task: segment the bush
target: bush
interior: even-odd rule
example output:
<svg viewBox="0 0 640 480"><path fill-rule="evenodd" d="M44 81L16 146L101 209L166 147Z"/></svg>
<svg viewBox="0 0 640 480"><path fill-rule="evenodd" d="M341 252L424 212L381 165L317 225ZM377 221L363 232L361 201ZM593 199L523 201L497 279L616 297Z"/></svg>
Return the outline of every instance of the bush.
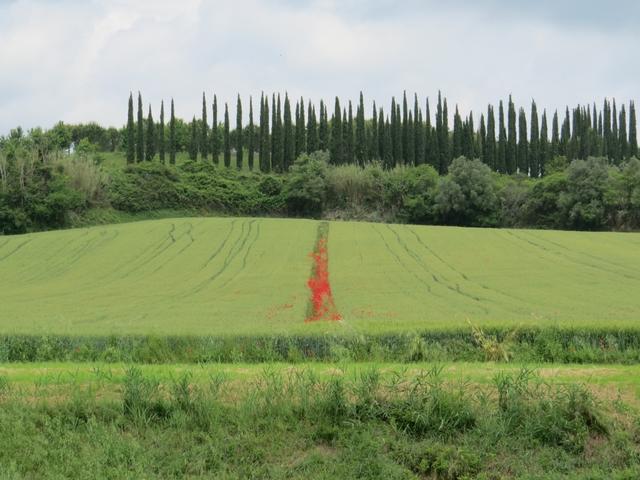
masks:
<svg viewBox="0 0 640 480"><path fill-rule="evenodd" d="M288 213L295 216L306 216L317 217L321 215L324 208L326 197L326 184L328 153L319 151L311 154L304 154L296 159L286 184L284 192Z"/></svg>

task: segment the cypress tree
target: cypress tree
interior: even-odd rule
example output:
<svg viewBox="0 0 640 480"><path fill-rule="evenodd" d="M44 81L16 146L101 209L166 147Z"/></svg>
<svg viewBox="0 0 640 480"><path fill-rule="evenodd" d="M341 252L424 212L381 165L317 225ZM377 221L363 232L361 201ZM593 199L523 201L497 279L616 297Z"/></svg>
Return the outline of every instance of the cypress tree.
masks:
<svg viewBox="0 0 640 480"><path fill-rule="evenodd" d="M360 166L364 166L367 156L367 146L366 141L365 120L363 94L360 91L359 102L357 109L356 118L355 143L355 158Z"/></svg>
<svg viewBox="0 0 640 480"><path fill-rule="evenodd" d="M335 99L334 113L331 122L331 134L330 157L333 164L341 164L343 160L343 142L342 119L342 113L338 96Z"/></svg>
<svg viewBox="0 0 640 480"><path fill-rule="evenodd" d="M205 93L203 91L202 100L202 123L201 127L200 150L202 160L207 161L209 152L209 129L207 115L207 111L208 109L206 101Z"/></svg>
<svg viewBox="0 0 640 480"><path fill-rule="evenodd" d="M508 136L506 154L506 170L508 174L512 174L516 172L517 160L516 151L517 153L517 141L516 118L516 112L514 103L511 95L509 95L508 112Z"/></svg>
<svg viewBox="0 0 640 480"><path fill-rule="evenodd" d="M381 160L385 166L388 166L385 157L385 142L386 126L384 112L382 106L378 112L378 128L377 137L378 141L376 158Z"/></svg>
<svg viewBox="0 0 640 480"><path fill-rule="evenodd" d="M237 98L236 119L236 140L235 144L236 150L236 165L238 170L242 170L243 164L243 142L242 111L242 107L240 95L238 94Z"/></svg>
<svg viewBox="0 0 640 480"><path fill-rule="evenodd" d="M295 147L295 141L292 120L290 102L287 93L285 93L284 108L284 171L287 172L294 161Z"/></svg>
<svg viewBox="0 0 640 480"><path fill-rule="evenodd" d="M618 165L620 158L619 152L618 123L616 102L613 98L613 108L611 117L612 119L611 139L609 144L611 153L611 159Z"/></svg>
<svg viewBox="0 0 640 480"><path fill-rule="evenodd" d="M307 152L310 153L319 150L319 145L318 128L316 114L315 109L310 100L308 104L307 125Z"/></svg>
<svg viewBox="0 0 640 480"><path fill-rule="evenodd" d="M425 118L425 159L426 163L432 166L437 170L439 167L439 156L437 152L437 140L434 135L431 120L429 98L426 99Z"/></svg>
<svg viewBox="0 0 640 480"><path fill-rule="evenodd" d="M410 149L409 142L409 130L410 128L408 122L408 107L407 103L406 90L403 93L402 118L401 130L402 154L402 163L409 164L409 153Z"/></svg>
<svg viewBox="0 0 640 480"><path fill-rule="evenodd" d="M253 171L254 167L254 153L255 149L254 142L254 126L253 115L252 98L250 95L249 114L249 122L247 144L248 142L248 166L250 171Z"/></svg>
<svg viewBox="0 0 640 480"><path fill-rule="evenodd" d="M383 150L382 155L383 163L387 168L391 168L394 164L393 155L392 129L388 116L384 122L383 120ZM381 114L384 116L382 109L381 110Z"/></svg>
<svg viewBox="0 0 640 480"><path fill-rule="evenodd" d="M189 156L191 160L197 160L198 144L198 138L197 123L194 115L191 124L191 133L189 145Z"/></svg>
<svg viewBox="0 0 640 480"><path fill-rule="evenodd" d="M530 148L529 154L530 160L529 162L530 166L530 175L536 179L540 174L540 150L539 146L540 140L539 123L538 118L537 107L535 101L532 101L531 111Z"/></svg>
<svg viewBox="0 0 640 480"><path fill-rule="evenodd" d="M471 159L478 158L478 154L475 147L475 132L474 127L473 112L471 111L467 120L466 124L465 135L465 139L464 144L463 153L466 157Z"/></svg>
<svg viewBox="0 0 640 480"><path fill-rule="evenodd" d="M552 130L550 158L553 158L559 155L560 150L559 129L559 124L558 113L555 109L552 121Z"/></svg>
<svg viewBox="0 0 640 480"><path fill-rule="evenodd" d="M439 157L438 169L440 174L446 174L448 170L448 166L450 161L450 145L448 125L448 115L447 102L446 97L443 102L440 91L438 94L438 104L436 116L436 132Z"/></svg>
<svg viewBox="0 0 640 480"><path fill-rule="evenodd" d="M391 153L392 161L392 166L395 166L400 160L401 145L400 144L401 140L397 126L399 122L396 105L395 99L396 98L392 97L391 109L390 118L391 134L392 154Z"/></svg>
<svg viewBox="0 0 640 480"><path fill-rule="evenodd" d="M149 105L147 121L146 139L145 160L148 161L152 161L155 155L156 140L155 133L155 126L152 114L151 105Z"/></svg>
<svg viewBox="0 0 640 480"><path fill-rule="evenodd" d="M135 163L135 134L134 132L135 128L134 124L133 103L132 93L130 93L128 104L127 134L127 163L130 164Z"/></svg>
<svg viewBox="0 0 640 480"><path fill-rule="evenodd" d="M171 99L171 110L170 114L169 135L169 160L172 165L175 165L176 161L176 123L174 105L174 101L175 100Z"/></svg>
<svg viewBox="0 0 640 480"><path fill-rule="evenodd" d="M260 100L259 121L259 146L258 156L259 168L261 172L265 172L265 138L264 134L265 124L264 92L262 92Z"/></svg>
<svg viewBox="0 0 640 480"><path fill-rule="evenodd" d="M454 116L453 135L452 141L453 151L453 158L457 158L462 156L463 150L463 126L460 114L459 113L458 107L456 104Z"/></svg>
<svg viewBox="0 0 640 480"><path fill-rule="evenodd" d="M353 115L352 104L349 100L348 109L348 117L347 117L345 142L347 154L347 163L351 164L355 163L355 153L354 130L354 120Z"/></svg>
<svg viewBox="0 0 640 480"><path fill-rule="evenodd" d="M519 139L517 155L519 173L525 175L529 175L529 162L528 147L526 114L523 108L520 108L519 113Z"/></svg>
<svg viewBox="0 0 640 480"><path fill-rule="evenodd" d="M626 114L625 107L626 106L622 105L620 110L619 125L619 158L624 159L628 158L628 140L627 133Z"/></svg>
<svg viewBox="0 0 640 480"><path fill-rule="evenodd" d="M635 104L631 100L629 108L629 153L630 157L636 157L637 159L638 153L637 131L636 120Z"/></svg>
<svg viewBox="0 0 640 480"><path fill-rule="evenodd" d="M322 100L320 100L319 124L318 127L318 149L323 151L332 149L330 147L328 117L326 106Z"/></svg>
<svg viewBox="0 0 640 480"><path fill-rule="evenodd" d="M285 150L284 131L282 115L282 104L280 94L277 94L277 109L276 113L277 135L277 143L276 147L277 155L277 168L280 173L285 171Z"/></svg>
<svg viewBox="0 0 640 480"><path fill-rule="evenodd" d="M275 94L272 95L271 116L271 168L275 171L280 172L280 167L278 151L278 133L277 110L276 99Z"/></svg>
<svg viewBox="0 0 640 480"><path fill-rule="evenodd" d="M229 118L228 105L226 102L225 105L224 121L223 140L224 164L226 168L229 168L231 164L231 156L230 133L230 125Z"/></svg>
<svg viewBox="0 0 640 480"><path fill-rule="evenodd" d="M300 98L300 102L296 106L296 146L295 159L301 154L306 151L306 144L307 142L306 135L304 103L303 98Z"/></svg>
<svg viewBox="0 0 640 480"><path fill-rule="evenodd" d="M141 162L145 160L144 153L144 147L143 118L142 101L140 92L139 91L138 96L137 126L136 154L136 161Z"/></svg>
<svg viewBox="0 0 640 480"><path fill-rule="evenodd" d="M421 109L417 106L416 111L417 119L414 119L415 151L415 165L421 165L425 163L425 129L423 123L422 113Z"/></svg>
<svg viewBox="0 0 640 480"><path fill-rule="evenodd" d="M415 166L424 163L424 131L422 123L422 116L418 102L417 93L414 93L414 103L413 110L414 114L413 119L413 136L414 148L412 153Z"/></svg>
<svg viewBox="0 0 640 480"><path fill-rule="evenodd" d="M603 155L606 157L611 158L612 149L611 146L611 114L609 102L605 98L603 109L603 126L602 130L603 142Z"/></svg>
<svg viewBox="0 0 640 480"><path fill-rule="evenodd" d="M501 173L506 173L507 171L506 162L507 164L507 135L505 125L505 121L504 108L502 100L500 100L499 105L499 115L498 138L498 143L496 163L496 170Z"/></svg>
<svg viewBox="0 0 640 480"><path fill-rule="evenodd" d="M568 156L569 152L568 150L570 137L571 133L570 126L570 122L569 111L566 107L565 113L565 117L562 125L560 137L559 150L560 155Z"/></svg>
<svg viewBox="0 0 640 480"><path fill-rule="evenodd" d="M409 110L408 116L407 123L405 127L406 131L406 141L407 151L405 154L405 160L408 165L415 165L415 146L414 127L413 122L414 124L413 112Z"/></svg>
<svg viewBox="0 0 640 480"><path fill-rule="evenodd" d="M493 106L489 105L487 116L487 132L485 142L485 156L487 165L493 170L496 171L496 164L497 150L496 146L495 117Z"/></svg>
<svg viewBox="0 0 640 480"><path fill-rule="evenodd" d="M543 112L541 123L540 140L540 152L539 156L540 160L539 165L539 172L540 176L544 176L546 171L546 165L549 159L548 130L546 108Z"/></svg>
<svg viewBox="0 0 640 480"><path fill-rule="evenodd" d="M484 114L481 114L480 120L479 135L479 146L480 158L484 164L489 165L488 151L486 139L487 139L487 133L485 119Z"/></svg>
<svg viewBox="0 0 640 480"><path fill-rule="evenodd" d="M218 121L217 112L218 111L217 104L217 97L218 96L214 95L212 107L212 122L211 141L211 145L212 161L215 165L220 163L220 137Z"/></svg>
<svg viewBox="0 0 640 480"><path fill-rule="evenodd" d="M159 154L160 162L164 164L165 162L165 129L164 108L164 104L161 100L160 122L158 136L159 140L158 144L159 148Z"/></svg>
<svg viewBox="0 0 640 480"><path fill-rule="evenodd" d="M371 122L371 133L368 139L368 160L373 161L379 158L378 147L379 143L378 136L378 117L377 108L374 100Z"/></svg>

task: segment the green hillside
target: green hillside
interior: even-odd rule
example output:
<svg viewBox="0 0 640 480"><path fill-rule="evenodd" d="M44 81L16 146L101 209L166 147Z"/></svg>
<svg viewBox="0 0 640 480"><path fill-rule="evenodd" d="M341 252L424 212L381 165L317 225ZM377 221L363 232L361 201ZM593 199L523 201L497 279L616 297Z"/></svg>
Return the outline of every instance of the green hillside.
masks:
<svg viewBox="0 0 640 480"><path fill-rule="evenodd" d="M238 334L356 332L466 328L468 320L478 325L634 326L640 318L640 234L475 229L333 222L329 225L328 246L330 281L337 309L344 320L340 322L306 322L310 295L307 285L319 223L314 221L246 218L193 218L150 221L0 238L0 333L117 334Z"/></svg>

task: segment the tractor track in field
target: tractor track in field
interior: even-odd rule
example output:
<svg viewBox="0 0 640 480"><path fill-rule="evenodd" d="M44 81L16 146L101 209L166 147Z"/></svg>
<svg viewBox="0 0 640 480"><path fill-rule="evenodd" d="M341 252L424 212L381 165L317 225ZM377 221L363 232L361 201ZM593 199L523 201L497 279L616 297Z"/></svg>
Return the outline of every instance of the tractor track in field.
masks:
<svg viewBox="0 0 640 480"><path fill-rule="evenodd" d="M488 300L468 293L460 289L458 284L454 287L447 283L441 282L439 278L431 271L418 254L408 247L408 245L402 240L400 236L388 223L386 226L394 235L398 243L414 261L416 265L432 277L436 283L457 294L478 303ZM477 305L487 313L488 313L488 309L481 305Z"/></svg>
<svg viewBox="0 0 640 480"><path fill-rule="evenodd" d="M624 273L615 270L584 262L572 258L567 255L542 245L524 237L518 235L513 232L507 230L506 233L512 236L521 242L525 242L535 248L544 251L561 258L570 263L602 272L604 272L624 277L629 279L638 281L640 278Z"/></svg>
<svg viewBox="0 0 640 480"><path fill-rule="evenodd" d="M10 257L23 248L23 247L31 242L31 239L27 239L27 240L18 245L15 249L8 253L0 257L0 262L4 261L5 260Z"/></svg>
<svg viewBox="0 0 640 480"><path fill-rule="evenodd" d="M443 264L458 275L465 281L477 286L485 290L499 294L516 301L522 302L533 303L529 300L525 300L498 289L493 288L476 281L469 279L466 274L463 273L439 255L430 247L429 247L415 231L409 227L405 227L406 230L413 234L419 244L426 249L426 250Z"/></svg>
<svg viewBox="0 0 640 480"><path fill-rule="evenodd" d="M609 260L605 258L593 255L586 252L575 250L570 249L566 246L552 240L543 238L532 233L529 233L532 237L540 241L549 243L564 250L580 255L585 256L594 260L601 262L614 268L618 268L628 270L628 267ZM634 277L639 280L640 278Z"/></svg>
<svg viewBox="0 0 640 480"><path fill-rule="evenodd" d="M189 237L189 243L183 247L175 254L161 264L148 275L152 275L160 270L173 261L177 258L195 243L195 238L193 234L194 228L200 225L204 222L200 221L195 226L190 223L191 222L187 223L188 227L186 231L175 240L177 241L185 236L185 235Z"/></svg>
<svg viewBox="0 0 640 480"><path fill-rule="evenodd" d="M222 266L209 277L199 284L186 295L189 296L195 295L212 283L225 272L228 267L244 248L251 234L252 228L256 220L253 219L248 222L243 222L241 226L241 230L237 240L232 245L227 255L223 261ZM244 233L246 224L247 226L246 231L248 232Z"/></svg>
<svg viewBox="0 0 640 480"><path fill-rule="evenodd" d="M218 247L210 256L202 267L201 270L207 267L211 262L211 261L215 259L222 250L226 244L228 240L232 234L235 226L236 219L233 219L230 223L230 228L220 245Z"/></svg>
<svg viewBox="0 0 640 480"><path fill-rule="evenodd" d="M376 226L372 225L372 227L377 234L378 234L390 255L394 258L396 262L401 268L401 269L410 274L417 280L427 288L428 293L435 296L441 298L445 298L437 294L432 291L432 286L407 266L405 264L391 247L382 234Z"/></svg>
<svg viewBox="0 0 640 480"><path fill-rule="evenodd" d="M221 288L225 286L237 277L246 267L247 263L247 259L250 253L252 248L258 240L260 233L260 223L258 220L256 223L256 233L252 241L248 244L244 255L242 259L242 263L240 269L231 276L231 277L221 284L219 288Z"/></svg>

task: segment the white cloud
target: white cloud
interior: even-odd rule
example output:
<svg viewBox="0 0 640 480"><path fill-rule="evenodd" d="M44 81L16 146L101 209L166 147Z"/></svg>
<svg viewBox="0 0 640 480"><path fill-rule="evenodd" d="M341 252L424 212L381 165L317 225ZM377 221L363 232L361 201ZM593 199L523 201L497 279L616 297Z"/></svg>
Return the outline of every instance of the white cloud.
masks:
<svg viewBox="0 0 640 480"><path fill-rule="evenodd" d="M487 10L458 3L454 10L437 2L416 2L400 10L389 0L373 2L320 0L303 2L265 0L207 1L203 0L75 1L21 0L0 5L0 135L16 125L49 127L59 119L69 122L96 120L103 124L120 125L125 121L127 92L141 90L146 101L158 108L161 99L175 98L178 115L189 118L200 111L201 92L218 93L219 101L234 104L236 94L259 96L261 91L288 91L292 97L323 98L332 106L334 96L355 100L362 89L367 98L387 106L392 95L401 96L404 89L434 98L440 88L463 111L484 111L486 104L513 93L515 101L527 105L535 97L540 108L553 108L615 96L625 102L634 97L639 67L632 61L639 34L629 29L617 30L597 28L597 21L568 25L539 16L500 15L499 1Z"/></svg>

